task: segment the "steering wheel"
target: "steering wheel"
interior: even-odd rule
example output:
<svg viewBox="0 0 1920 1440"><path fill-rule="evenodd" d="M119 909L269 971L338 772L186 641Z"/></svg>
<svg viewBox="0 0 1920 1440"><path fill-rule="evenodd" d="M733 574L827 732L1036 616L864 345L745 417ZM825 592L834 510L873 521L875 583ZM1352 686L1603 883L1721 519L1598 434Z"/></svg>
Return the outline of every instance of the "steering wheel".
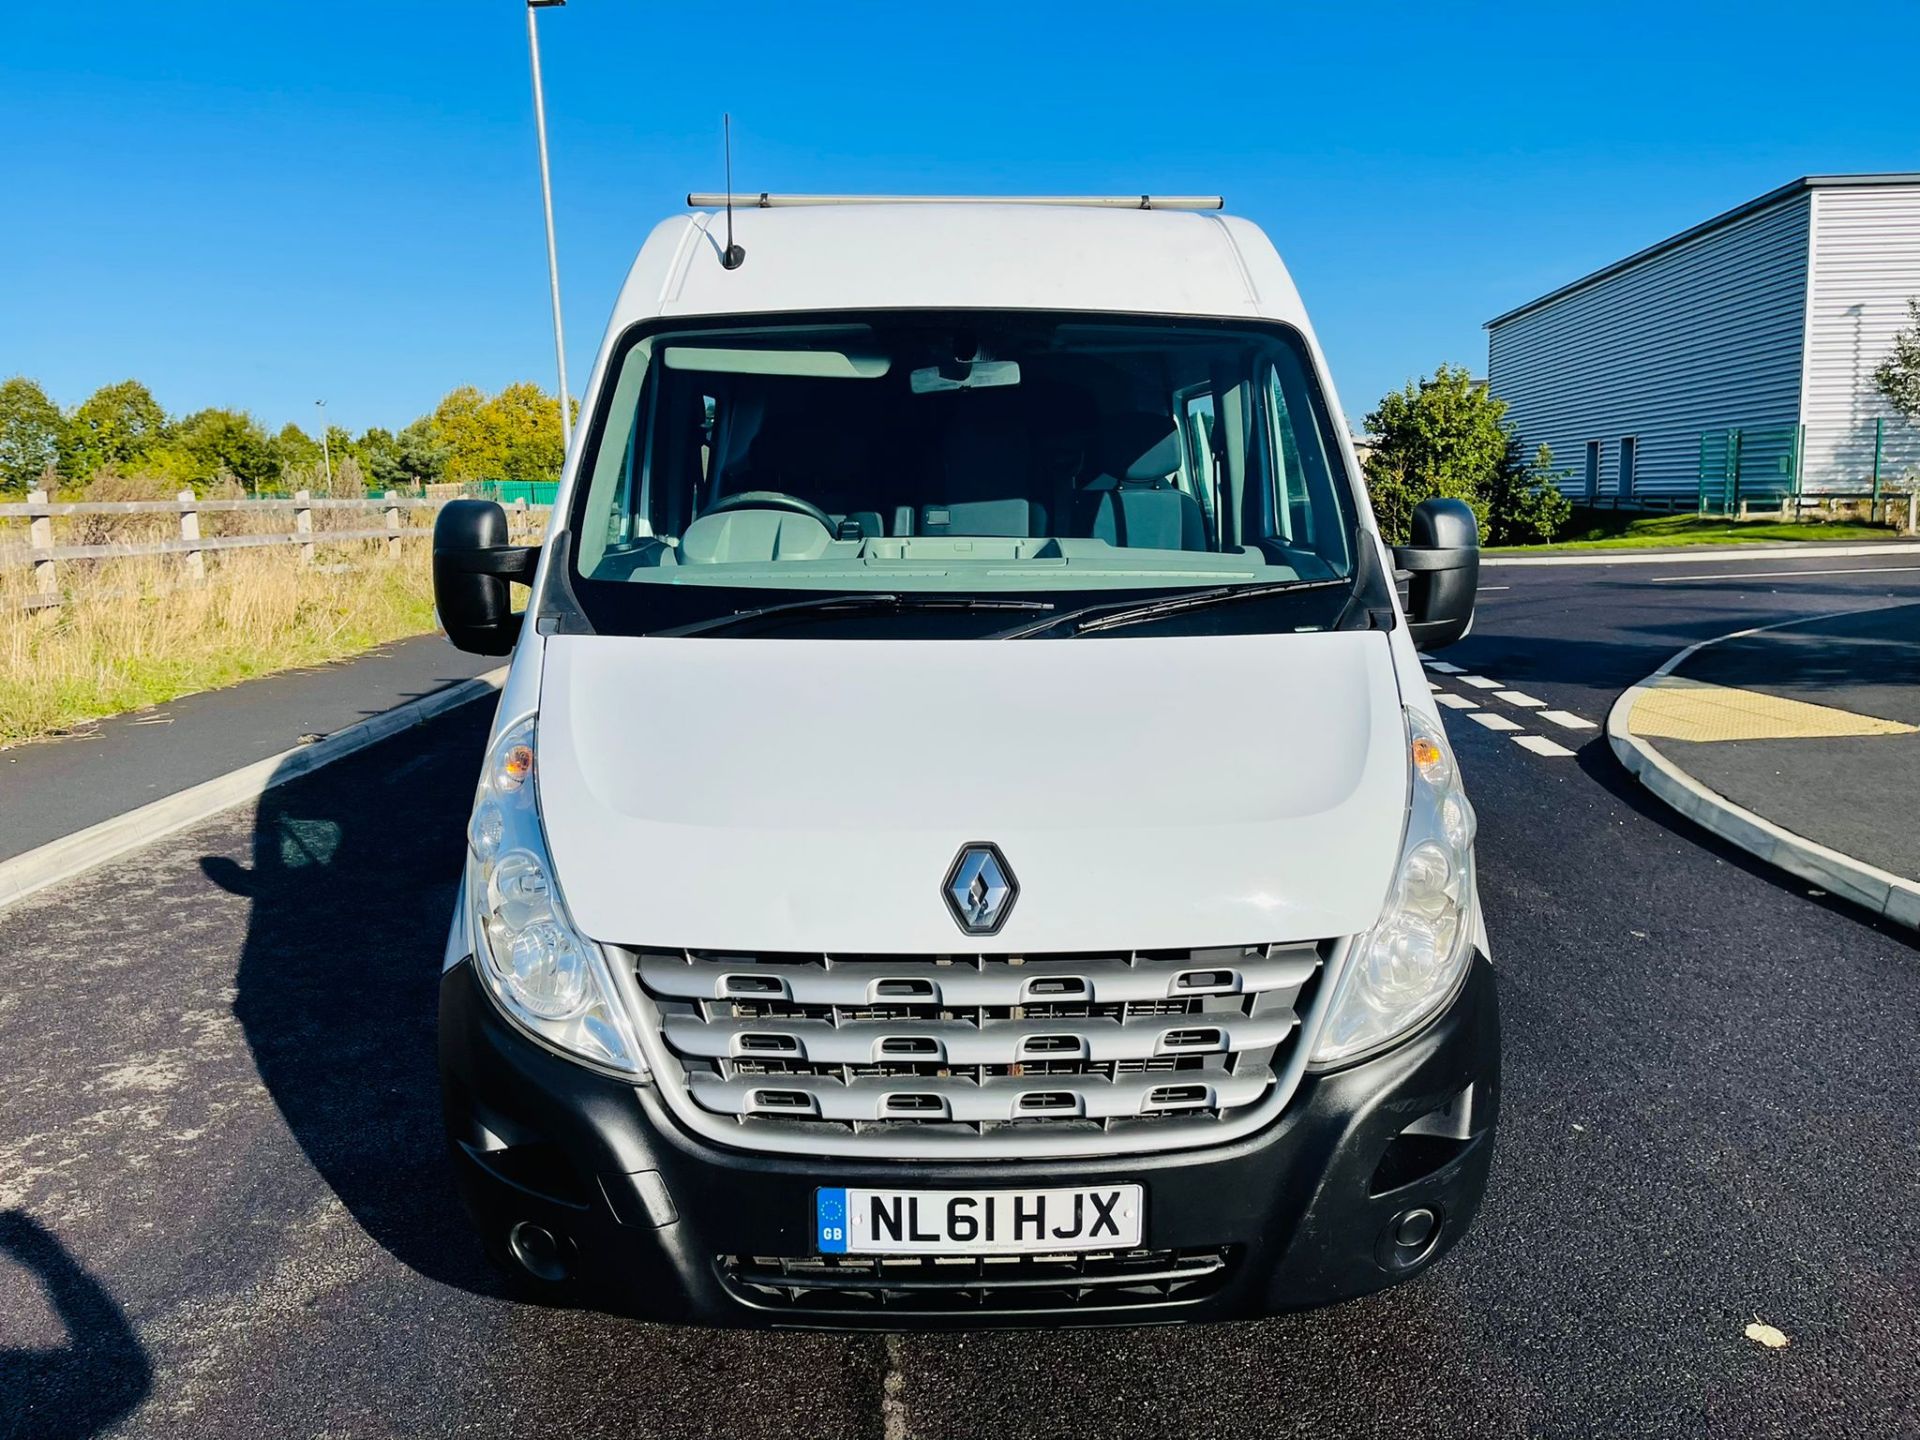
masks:
<svg viewBox="0 0 1920 1440"><path fill-rule="evenodd" d="M763 490L749 490L725 497L706 508L702 517L743 509L767 509L799 514L815 520L831 535L835 533L835 523L825 511L807 500L787 493Z"/></svg>

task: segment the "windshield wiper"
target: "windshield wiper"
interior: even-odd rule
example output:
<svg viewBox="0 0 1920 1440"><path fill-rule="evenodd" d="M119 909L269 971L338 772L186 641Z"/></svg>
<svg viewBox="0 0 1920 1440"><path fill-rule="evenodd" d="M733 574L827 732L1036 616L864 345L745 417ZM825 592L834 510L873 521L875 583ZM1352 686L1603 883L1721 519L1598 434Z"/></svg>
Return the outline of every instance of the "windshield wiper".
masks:
<svg viewBox="0 0 1920 1440"><path fill-rule="evenodd" d="M1145 602L1130 600L1098 603L1005 630L985 638L1008 639L1028 638L1064 628L1067 635L1073 636L1146 622L1168 615L1287 592L1347 586L1351 581L1344 579L1324 580L1296 580L1250 585L1222 586L1187 592Z"/></svg>
<svg viewBox="0 0 1920 1440"><path fill-rule="evenodd" d="M998 610L1051 611L1057 607L1051 602L1035 600L995 599L973 596L906 595L890 592L853 592L749 608L675 627L649 632L657 636L677 637L711 633L769 618L802 619L812 616L880 611L893 613L928 610Z"/></svg>

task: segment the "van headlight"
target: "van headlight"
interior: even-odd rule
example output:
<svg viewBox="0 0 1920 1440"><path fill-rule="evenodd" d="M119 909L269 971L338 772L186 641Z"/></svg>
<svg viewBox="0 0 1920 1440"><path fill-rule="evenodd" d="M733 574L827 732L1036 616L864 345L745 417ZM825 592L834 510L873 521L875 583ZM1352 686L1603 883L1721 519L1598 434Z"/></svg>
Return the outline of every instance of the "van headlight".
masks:
<svg viewBox="0 0 1920 1440"><path fill-rule="evenodd" d="M1318 1065L1348 1062L1390 1045L1436 1013L1454 995L1471 961L1475 814L1460 785L1457 763L1439 723L1418 710L1405 710L1412 777L1409 810L1399 864L1382 915L1374 927L1354 941L1311 1059Z"/></svg>
<svg viewBox="0 0 1920 1440"><path fill-rule="evenodd" d="M489 752L468 830L467 892L477 969L491 995L511 1020L553 1047L595 1065L632 1074L644 1073L632 1032L620 1006L604 954L573 927L554 876L539 810L535 717L529 716L508 727Z"/></svg>

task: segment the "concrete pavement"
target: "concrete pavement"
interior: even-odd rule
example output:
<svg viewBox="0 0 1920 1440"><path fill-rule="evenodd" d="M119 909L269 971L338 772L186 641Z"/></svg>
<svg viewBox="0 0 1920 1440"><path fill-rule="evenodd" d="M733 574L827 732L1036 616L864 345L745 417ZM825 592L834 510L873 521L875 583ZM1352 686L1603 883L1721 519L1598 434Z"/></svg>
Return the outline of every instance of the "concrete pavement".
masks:
<svg viewBox="0 0 1920 1440"><path fill-rule="evenodd" d="M1765 626L1692 647L1622 697L1609 724L1622 757L1655 791L1704 824L1775 864L1910 925L1920 926L1920 823L1915 820L1915 797L1920 794L1920 605L1888 605Z"/></svg>

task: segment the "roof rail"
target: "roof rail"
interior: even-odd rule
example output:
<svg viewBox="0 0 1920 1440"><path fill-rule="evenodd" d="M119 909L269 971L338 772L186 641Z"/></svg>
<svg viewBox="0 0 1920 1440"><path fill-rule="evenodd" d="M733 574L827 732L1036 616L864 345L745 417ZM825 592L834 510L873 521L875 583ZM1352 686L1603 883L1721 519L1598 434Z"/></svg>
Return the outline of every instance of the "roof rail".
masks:
<svg viewBox="0 0 1920 1440"><path fill-rule="evenodd" d="M1157 196L1153 195L1057 196L797 194L698 192L687 195L687 205L696 208L723 208L730 204L742 208L771 208L873 204L1005 204L1122 209L1219 210L1225 208L1223 196Z"/></svg>

